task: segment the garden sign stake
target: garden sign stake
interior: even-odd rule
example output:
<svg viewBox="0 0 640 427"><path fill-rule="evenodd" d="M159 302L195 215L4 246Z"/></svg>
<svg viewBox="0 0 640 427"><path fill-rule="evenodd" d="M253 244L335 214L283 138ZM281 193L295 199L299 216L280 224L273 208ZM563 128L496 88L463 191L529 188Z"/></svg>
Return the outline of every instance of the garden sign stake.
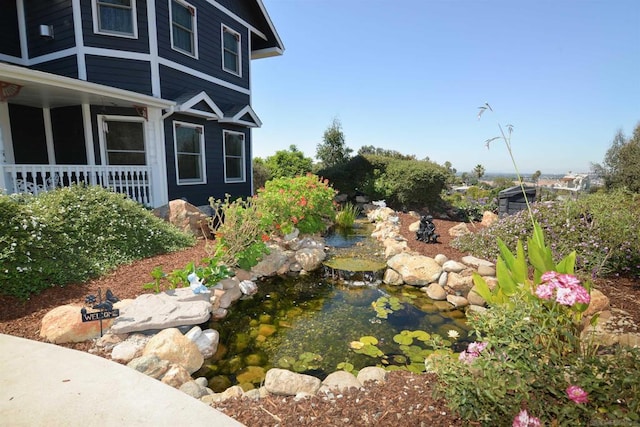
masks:
<svg viewBox="0 0 640 427"><path fill-rule="evenodd" d="M105 301L102 300L102 293L100 288L98 288L98 298L94 295L88 295L85 299L85 303L92 305L91 308L99 311L93 311L89 312L85 306L81 310L82 322L96 321L96 320L100 321L100 336L103 337L103 328L102 319L109 319L119 317L119 309L113 308L113 304L120 300L108 289L106 292Z"/></svg>

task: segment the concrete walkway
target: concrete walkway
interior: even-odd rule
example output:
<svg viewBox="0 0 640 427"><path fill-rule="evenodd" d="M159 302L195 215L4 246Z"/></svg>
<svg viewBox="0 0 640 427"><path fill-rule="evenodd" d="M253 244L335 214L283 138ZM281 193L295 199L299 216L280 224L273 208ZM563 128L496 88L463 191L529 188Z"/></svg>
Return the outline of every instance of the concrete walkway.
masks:
<svg viewBox="0 0 640 427"><path fill-rule="evenodd" d="M84 426L88 427L111 426L195 426L240 427L244 425L200 401L130 368L97 356L51 344L0 334L0 426Z"/></svg>

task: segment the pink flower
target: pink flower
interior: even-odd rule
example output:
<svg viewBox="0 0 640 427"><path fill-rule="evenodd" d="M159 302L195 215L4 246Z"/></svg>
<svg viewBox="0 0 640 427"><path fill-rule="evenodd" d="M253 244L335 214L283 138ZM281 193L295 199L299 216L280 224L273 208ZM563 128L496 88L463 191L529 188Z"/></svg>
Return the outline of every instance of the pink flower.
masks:
<svg viewBox="0 0 640 427"><path fill-rule="evenodd" d="M530 416L524 408L513 420L512 427L540 427L542 422L536 417Z"/></svg>
<svg viewBox="0 0 640 427"><path fill-rule="evenodd" d="M549 300L553 294L553 287L549 285L545 284L541 284L536 288L535 293L538 297L542 299Z"/></svg>
<svg viewBox="0 0 640 427"><path fill-rule="evenodd" d="M576 296L572 289L563 287L559 287L556 291L556 301L560 304L568 306L572 306L576 301Z"/></svg>
<svg viewBox="0 0 640 427"><path fill-rule="evenodd" d="M484 350L488 344L487 342L474 342L470 344L469 345L467 351L471 353L476 353L478 354Z"/></svg>
<svg viewBox="0 0 640 427"><path fill-rule="evenodd" d="M573 385L566 388L566 392L569 399L579 404L588 402L588 393L578 386Z"/></svg>
<svg viewBox="0 0 640 427"><path fill-rule="evenodd" d="M462 351L459 356L459 360L466 363L472 363L474 359L480 356L480 353L487 347L488 343L484 342L475 342L468 345L467 351Z"/></svg>

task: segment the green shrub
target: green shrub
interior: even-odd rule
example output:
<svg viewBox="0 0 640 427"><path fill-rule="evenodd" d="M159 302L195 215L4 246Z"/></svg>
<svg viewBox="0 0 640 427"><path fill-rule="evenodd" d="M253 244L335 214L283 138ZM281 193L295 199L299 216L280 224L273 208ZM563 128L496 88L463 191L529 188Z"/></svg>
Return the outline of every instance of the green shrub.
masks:
<svg viewBox="0 0 640 427"><path fill-rule="evenodd" d="M303 233L310 233L323 232L333 221L336 213L333 199L336 193L334 189L329 186L328 181L312 174L294 178L280 178L268 181L263 189L259 189L254 201L263 229L267 234L275 233L288 234L296 227Z"/></svg>
<svg viewBox="0 0 640 427"><path fill-rule="evenodd" d="M99 275L121 264L193 245L194 239L157 217L140 205L120 194L97 187L71 186L32 197L0 195L0 240L4 249L0 253L0 293L25 298L50 286L82 282Z"/></svg>
<svg viewBox="0 0 640 427"><path fill-rule="evenodd" d="M600 192L587 195L576 200L547 202L533 205L533 214L542 227L546 238L556 257L575 249L577 253L577 270L586 274L603 275L618 273L640 277L640 208L638 196L620 191L606 193ZM517 241L531 233L531 223L526 210L504 218L479 232L462 236L453 241L451 245L459 249L487 259L496 259L499 250L494 243L500 237L512 251Z"/></svg>
<svg viewBox="0 0 640 427"><path fill-rule="evenodd" d="M497 192L493 190L482 189L476 186L472 186L464 193L455 192L455 193L443 196L443 201L451 206L456 212L458 219L465 222L476 221L480 221L485 211L497 212L498 205L497 200Z"/></svg>

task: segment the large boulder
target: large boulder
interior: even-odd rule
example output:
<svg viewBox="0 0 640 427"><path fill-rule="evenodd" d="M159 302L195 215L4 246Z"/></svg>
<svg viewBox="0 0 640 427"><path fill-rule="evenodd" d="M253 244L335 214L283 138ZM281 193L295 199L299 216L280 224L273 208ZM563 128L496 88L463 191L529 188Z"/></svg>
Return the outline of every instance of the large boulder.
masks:
<svg viewBox="0 0 640 427"><path fill-rule="evenodd" d="M448 232L451 237L459 237L463 235L470 234L471 232L468 227L466 223L461 223L457 225L450 228Z"/></svg>
<svg viewBox="0 0 640 427"><path fill-rule="evenodd" d="M192 234L198 237L203 236L204 232L209 235L208 217L199 209L195 206L183 200L171 200L168 204L157 208L152 211L155 215L174 225L181 230Z"/></svg>
<svg viewBox="0 0 640 427"><path fill-rule="evenodd" d="M295 259L306 272L313 271L319 268L326 257L326 252L325 254L324 248L303 248L295 252Z"/></svg>
<svg viewBox="0 0 640 427"><path fill-rule="evenodd" d="M58 344L73 342L83 342L100 336L101 330L100 321L96 321L82 322L81 312L82 306L76 305L66 305L57 307L45 314L41 322L40 336L50 342ZM113 319L102 320L102 328L105 332L112 325Z"/></svg>
<svg viewBox="0 0 640 427"><path fill-rule="evenodd" d="M437 281L442 271L442 267L432 258L420 255L414 255L407 253L400 253L390 258L387 262L388 267L396 271L402 276L404 283L416 286L422 286Z"/></svg>
<svg viewBox="0 0 640 427"><path fill-rule="evenodd" d="M207 321L211 314L210 292L196 294L189 288L180 288L156 294L144 294L139 296L130 304L122 308L120 312L120 317L116 318L111 328L111 332L118 334L150 330L157 330L180 326L195 325L201 324Z"/></svg>
<svg viewBox="0 0 640 427"><path fill-rule="evenodd" d="M290 254L289 251L285 251L276 245L269 245L269 254L263 256L259 263L252 268L251 270L254 275L260 277L267 277L274 276L285 269L288 271Z"/></svg>
<svg viewBox="0 0 640 427"><path fill-rule="evenodd" d="M176 328L170 328L161 331L150 339L143 351L144 356L151 355L155 355L159 358L181 366L191 374L196 371L202 366L204 359L196 344L186 337Z"/></svg>

